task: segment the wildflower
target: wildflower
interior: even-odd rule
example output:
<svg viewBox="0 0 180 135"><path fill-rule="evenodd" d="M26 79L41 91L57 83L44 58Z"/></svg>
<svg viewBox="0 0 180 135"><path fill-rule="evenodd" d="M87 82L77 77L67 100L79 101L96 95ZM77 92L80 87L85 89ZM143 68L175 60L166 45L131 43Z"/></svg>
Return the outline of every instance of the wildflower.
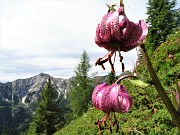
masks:
<svg viewBox="0 0 180 135"><path fill-rule="evenodd" d="M128 93L125 87L126 86L120 85L119 87L119 85L115 83L109 86L104 83L97 86L96 87L93 92L92 97L93 106L97 109L101 110L106 113L115 112L122 113L127 112L130 108L132 104L132 99Z"/></svg>
<svg viewBox="0 0 180 135"><path fill-rule="evenodd" d="M115 116L115 112L122 113L124 113L128 111L132 105L132 99L130 95L128 93L124 85L119 85L116 83L113 84L108 86L108 85L105 84L107 83L103 83L96 86L93 92L92 96L92 100L93 106L97 109L101 110L107 114L102 118L103 119L97 121L96 124L98 125L98 129L101 130L101 123L104 123L105 127L107 125L105 124L107 119L110 115L111 111L112 112L114 113L114 117L115 121L114 120L113 126L116 125L117 127L116 132L118 131L119 127L117 120ZM111 132L112 132L111 125L109 127Z"/></svg>
<svg viewBox="0 0 180 135"><path fill-rule="evenodd" d="M96 29L95 43L100 47L102 47L109 51L103 58L99 58L96 62L95 64L97 65L101 65L102 66L106 61L110 60L113 55L117 51L119 52L119 56L121 56L120 53L120 51L124 51L125 52L129 51L138 46L139 43L143 41L146 37L148 33L148 29L146 24L144 20L141 20L137 23L130 21L129 20L125 15L124 11L124 7L120 6L117 10L108 12L108 13L104 15L101 21L98 25ZM113 64L110 63L112 68L113 70ZM122 57L120 57L120 61L122 62Z"/></svg>

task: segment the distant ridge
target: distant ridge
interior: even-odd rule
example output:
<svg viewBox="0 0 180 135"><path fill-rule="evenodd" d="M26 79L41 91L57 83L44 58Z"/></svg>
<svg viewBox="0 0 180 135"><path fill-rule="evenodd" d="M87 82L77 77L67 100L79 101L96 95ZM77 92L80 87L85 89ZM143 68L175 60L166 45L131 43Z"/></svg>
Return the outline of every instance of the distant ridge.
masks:
<svg viewBox="0 0 180 135"><path fill-rule="evenodd" d="M56 91L57 91L60 102L61 101L59 105L63 108L67 102L66 95L69 88L69 79L55 78L45 73L40 73L40 74L24 79L18 79L14 81L5 83L0 83L0 134L2 133L3 129L3 127L5 127L7 134L14 134L19 135L19 131L25 131L28 127L30 122L31 122L33 114L34 114L38 105L40 97L40 94L39 94L44 87L47 82L49 77L51 77L51 80L54 85ZM12 132L13 129L13 133Z"/></svg>
<svg viewBox="0 0 180 135"><path fill-rule="evenodd" d="M57 91L65 95L67 92L69 84L69 79L55 78L54 77L49 75L49 74L44 73L40 73L40 74L33 76L29 78L23 79L18 79L12 82L2 83L0 83L0 98L8 102L12 102L12 100L18 104L23 104L25 105L30 104L33 102L37 101L39 97L39 94L42 89L46 83L49 77L51 77L51 80L55 87Z"/></svg>

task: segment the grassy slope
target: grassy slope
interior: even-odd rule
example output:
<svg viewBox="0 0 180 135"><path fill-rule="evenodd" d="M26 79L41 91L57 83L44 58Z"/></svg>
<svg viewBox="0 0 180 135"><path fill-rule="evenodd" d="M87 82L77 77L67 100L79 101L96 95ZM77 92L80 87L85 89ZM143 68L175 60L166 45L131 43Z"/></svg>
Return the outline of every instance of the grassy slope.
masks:
<svg viewBox="0 0 180 135"><path fill-rule="evenodd" d="M103 114L98 111L93 110L95 109L90 109L88 112L79 118L75 120L71 121L71 123L67 126L62 129L56 133L54 134L57 135L66 135L70 134L73 135L84 134L88 134L89 131L89 134L96 134L97 132L97 128L94 124L95 120L97 120L99 115Z"/></svg>
<svg viewBox="0 0 180 135"><path fill-rule="evenodd" d="M143 89L131 85L127 82L125 82L125 86L126 86L133 99L133 105L129 112L125 114L117 114L117 118L119 122L120 127L119 134L136 134L134 135L142 134L161 135L159 134L173 135L177 133L177 130L174 125L167 110L153 87L149 87L145 89ZM180 30L177 33L168 38L168 40L164 43L157 49L155 53L154 58L152 58L153 65L156 69L161 80L165 88L169 91L169 84L173 84L174 76L179 75L180 73L179 67L180 53L179 54L180 48ZM101 119L104 115L104 113L98 110L91 108L88 112L79 118L73 121L68 125L59 131L54 135L96 135L98 132L98 128L94 123L98 118ZM107 127L101 133L104 135L109 135L110 133ZM175 55L175 59L168 59L169 54ZM142 68L142 72L145 72L146 67ZM149 76L146 76L145 80ZM145 76L142 74L143 78Z"/></svg>
<svg viewBox="0 0 180 135"><path fill-rule="evenodd" d="M98 118L100 119L106 114L101 111L97 110L94 109L94 108L90 108L88 112L79 118L75 120L74 120L67 126L55 133L54 135L80 135L78 134L83 135L96 135L98 133L98 129L97 125L94 124L95 122ZM108 125L105 129L100 132L104 135L109 135L110 133L109 129L108 131ZM114 128L113 131L115 130ZM120 115L119 113L118 115Z"/></svg>
<svg viewBox="0 0 180 135"><path fill-rule="evenodd" d="M143 111L138 110L136 111L130 111L129 113L123 114L116 113L116 117L117 117L120 128L118 132L119 133L115 133L116 127L113 128L113 134L111 135L120 135L118 134L124 135L128 134L137 135L142 135L147 134L147 133L144 132L147 127L148 135L149 134L154 135L159 135L164 133L167 135L172 135L176 133L177 132L176 128L168 123L161 123L161 120L165 118L162 117L165 116L169 121L169 115L167 111L161 110L152 117L150 112L149 110ZM102 128L105 128L99 132L98 131L98 126L94 124L97 119L101 119L104 115L105 114L101 111L91 108L87 113L77 119L72 121L71 123L54 134L55 135L96 135L100 132L100 135L110 135L110 130L109 132L108 126ZM110 123L110 119L109 117L108 121L107 125L111 124ZM158 122L157 118L158 119L160 120ZM157 123L154 122L156 121Z"/></svg>

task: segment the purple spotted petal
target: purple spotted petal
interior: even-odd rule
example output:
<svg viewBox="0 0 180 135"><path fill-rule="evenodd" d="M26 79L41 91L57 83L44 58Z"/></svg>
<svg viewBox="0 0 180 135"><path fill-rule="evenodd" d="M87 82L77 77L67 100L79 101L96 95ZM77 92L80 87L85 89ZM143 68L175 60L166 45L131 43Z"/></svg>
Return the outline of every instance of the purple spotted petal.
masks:
<svg viewBox="0 0 180 135"><path fill-rule="evenodd" d="M122 9L121 7L119 11L113 11L108 13L104 15L101 21L98 25L96 29L95 43L100 47L110 48L109 47L107 47L111 45L111 41L114 40L118 40L120 41L122 37L122 32L118 29L120 29L119 24L119 15L122 14Z"/></svg>
<svg viewBox="0 0 180 135"><path fill-rule="evenodd" d="M109 86L108 87L104 92L102 98L102 110L101 108L102 111L107 113L115 111L115 102L113 103L115 97L117 97L118 91L119 90L115 90L115 88L116 84L113 84Z"/></svg>
<svg viewBox="0 0 180 135"><path fill-rule="evenodd" d="M130 37L132 33L133 28L132 30L132 24L130 22L127 18L123 18L121 22L119 23L120 29L123 35L122 38L122 40L128 40L126 39L130 38Z"/></svg>
<svg viewBox="0 0 180 135"><path fill-rule="evenodd" d="M96 29L96 36L95 40L97 43L100 42L109 42L111 39L111 33L110 22L112 21L114 14L114 12L110 12L106 14L105 14L102 19L101 21L98 25Z"/></svg>
<svg viewBox="0 0 180 135"><path fill-rule="evenodd" d="M115 11L117 12L114 12L112 20L110 23L111 29L111 35L112 39L114 39L120 41L121 41L123 34L120 29L121 29L120 25L119 24L119 12ZM125 18L121 15L122 18L121 19Z"/></svg>
<svg viewBox="0 0 180 135"><path fill-rule="evenodd" d="M118 101L118 106L121 106L116 109L119 109L115 111L119 112L122 112L123 113L128 111L132 105L132 99L128 94L126 88L122 85L120 85L120 90L122 91L119 91L118 95L118 99L119 103Z"/></svg>
<svg viewBox="0 0 180 135"><path fill-rule="evenodd" d="M106 89L107 86L106 83L102 83L104 84L100 84L96 86L93 92L92 97L92 102L94 107L101 110L101 108L102 104L101 106L102 100L101 102L102 96L103 94L105 89Z"/></svg>
<svg viewBox="0 0 180 135"><path fill-rule="evenodd" d="M148 29L145 22L142 20L140 21L138 22L140 23L136 23L130 22L129 23L126 28L126 31L122 32L124 33L124 37L125 37L120 43L119 41L120 50L123 51L127 52L127 51L131 50L136 47L137 47L138 44L146 38L148 31Z"/></svg>

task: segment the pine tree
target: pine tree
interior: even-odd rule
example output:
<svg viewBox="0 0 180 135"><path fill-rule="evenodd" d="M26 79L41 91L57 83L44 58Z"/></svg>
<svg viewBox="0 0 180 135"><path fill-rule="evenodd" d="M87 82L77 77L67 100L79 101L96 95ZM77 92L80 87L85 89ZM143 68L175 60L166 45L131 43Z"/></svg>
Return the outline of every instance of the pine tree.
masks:
<svg viewBox="0 0 180 135"><path fill-rule="evenodd" d="M51 83L50 76L47 83L47 84L41 93L41 100L38 107L36 111L36 113L33 119L33 121L30 125L30 127L28 131L28 134L32 134L39 135L46 134L50 135L54 133L60 129L63 125L65 121L62 108L60 108L59 104L60 100L58 96L58 92L56 91L54 87Z"/></svg>
<svg viewBox="0 0 180 135"><path fill-rule="evenodd" d="M180 8L178 8L177 11L177 18L176 16L175 20L177 23L178 21L176 31L178 32L180 29Z"/></svg>
<svg viewBox="0 0 180 135"><path fill-rule="evenodd" d="M88 76L88 72L89 72L91 68L90 61L89 57L86 51L84 51L81 57L80 62L76 68L75 71L75 75L72 80L71 83L70 91L69 92L70 108L72 109L73 113L73 117L77 117L82 115L82 114L88 110L88 106L91 100L92 90L93 92L92 82L90 78Z"/></svg>
<svg viewBox="0 0 180 135"><path fill-rule="evenodd" d="M116 79L116 75L115 72L110 72L107 77L106 80L107 84L110 85L114 83L115 83Z"/></svg>
<svg viewBox="0 0 180 135"><path fill-rule="evenodd" d="M147 22L149 23L149 30L147 38L147 47L150 52L152 52L162 43L166 40L167 36L169 36L173 31L179 24L177 17L179 17L178 12L178 10L174 8L176 4L176 0L171 0L173 1L167 0L148 0L147 14L148 16Z"/></svg>

